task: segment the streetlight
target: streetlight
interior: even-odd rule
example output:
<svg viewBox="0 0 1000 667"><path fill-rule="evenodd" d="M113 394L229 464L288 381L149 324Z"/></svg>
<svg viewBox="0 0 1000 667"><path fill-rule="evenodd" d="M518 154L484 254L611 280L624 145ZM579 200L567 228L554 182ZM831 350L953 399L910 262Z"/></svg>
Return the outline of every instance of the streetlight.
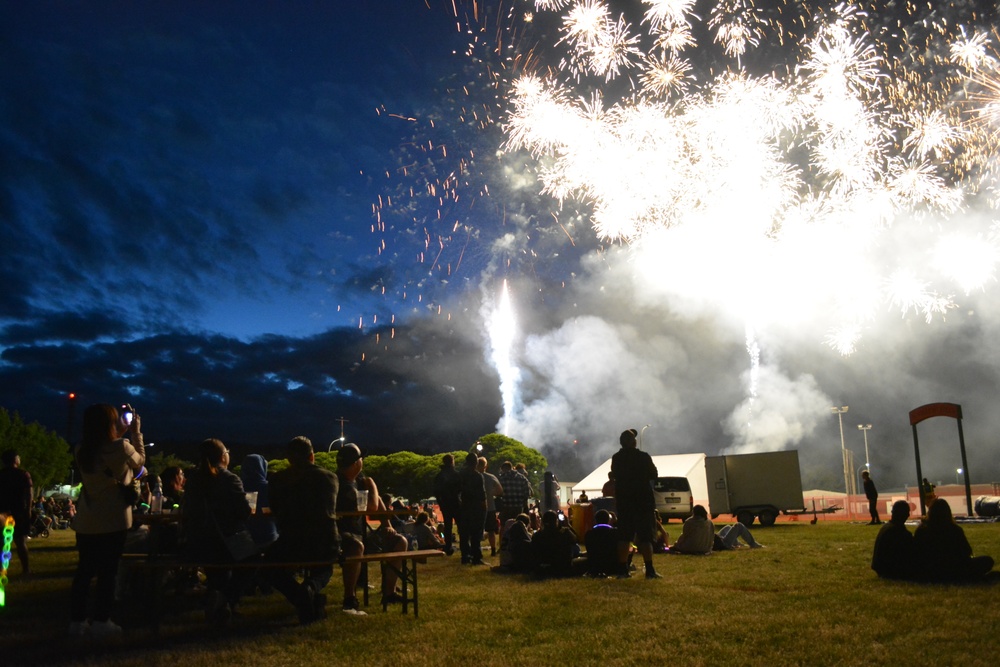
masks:
<svg viewBox="0 0 1000 667"><path fill-rule="evenodd" d="M843 424L843 414L849 411L849 406L843 406L841 407L831 407L830 409L833 414L837 414L839 422L845 486L845 509L848 517L851 517L850 502L850 489L852 478L850 471L844 437Z"/></svg>
<svg viewBox="0 0 1000 667"><path fill-rule="evenodd" d="M328 452L331 451L334 444L339 442L343 444L345 441L344 425L348 420L342 417L340 417L334 421L338 421L340 424L340 437L332 441L328 446Z"/></svg>
<svg viewBox="0 0 1000 667"><path fill-rule="evenodd" d="M865 461L866 459L865 467L870 471L870 463L867 436L868 431L872 429L872 424L860 425L859 423L858 429L862 431L864 436L865 450Z"/></svg>

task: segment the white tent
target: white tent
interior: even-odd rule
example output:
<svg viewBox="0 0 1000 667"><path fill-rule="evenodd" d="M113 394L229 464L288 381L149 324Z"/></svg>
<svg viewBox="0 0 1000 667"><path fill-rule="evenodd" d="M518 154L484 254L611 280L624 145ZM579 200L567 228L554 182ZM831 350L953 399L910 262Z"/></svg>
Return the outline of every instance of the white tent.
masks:
<svg viewBox="0 0 1000 667"><path fill-rule="evenodd" d="M701 452L691 454L663 455L653 455L652 459L657 468L658 475L662 477L687 477L691 486L693 504L701 504L708 507L708 494L704 461L706 456ZM573 487L573 497L577 499L582 491L586 491L588 497L593 498L600 497L602 487L608 480L608 473L611 469L611 459L609 458Z"/></svg>

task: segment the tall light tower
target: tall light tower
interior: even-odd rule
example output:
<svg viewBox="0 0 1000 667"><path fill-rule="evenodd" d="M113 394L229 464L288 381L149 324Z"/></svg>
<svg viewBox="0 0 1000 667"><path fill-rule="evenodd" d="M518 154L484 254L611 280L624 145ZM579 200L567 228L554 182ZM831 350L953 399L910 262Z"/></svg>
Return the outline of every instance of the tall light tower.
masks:
<svg viewBox="0 0 1000 667"><path fill-rule="evenodd" d="M846 450L843 427L843 414L849 411L849 406L844 406L840 407L831 407L831 412L838 415L841 442L843 466L845 485L845 510L848 517L851 516L850 502L851 490L852 472L849 466L848 454Z"/></svg>
<svg viewBox="0 0 1000 667"><path fill-rule="evenodd" d="M864 436L865 452L865 466L870 474L870 464L868 443L867 439L867 435L868 431L872 429L872 424L868 424L862 425L859 424L857 428L862 431Z"/></svg>

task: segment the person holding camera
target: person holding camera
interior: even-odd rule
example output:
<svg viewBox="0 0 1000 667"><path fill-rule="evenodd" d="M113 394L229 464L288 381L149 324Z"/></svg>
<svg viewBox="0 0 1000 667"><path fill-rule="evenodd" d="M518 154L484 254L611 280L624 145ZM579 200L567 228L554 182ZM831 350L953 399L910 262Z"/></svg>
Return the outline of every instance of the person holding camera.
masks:
<svg viewBox="0 0 1000 667"><path fill-rule="evenodd" d="M114 599L116 576L127 533L132 524L132 500L128 496L132 481L144 471L145 451L139 416L129 405L123 405L121 414L113 405L97 404L88 407L83 414L83 438L75 453L76 464L81 473L82 487L73 526L76 536L79 560L71 589L71 613L70 636L82 637L89 633L95 640L121 635L122 628L110 620ZM97 582L92 624L87 622L88 595L91 581L95 577Z"/></svg>
<svg viewBox="0 0 1000 667"><path fill-rule="evenodd" d="M563 511L546 510L541 517L541 529L532 536L531 543L535 575L541 577L566 577L574 575L574 563L580 563L581 574L586 561L574 561L580 552L577 535L567 524Z"/></svg>

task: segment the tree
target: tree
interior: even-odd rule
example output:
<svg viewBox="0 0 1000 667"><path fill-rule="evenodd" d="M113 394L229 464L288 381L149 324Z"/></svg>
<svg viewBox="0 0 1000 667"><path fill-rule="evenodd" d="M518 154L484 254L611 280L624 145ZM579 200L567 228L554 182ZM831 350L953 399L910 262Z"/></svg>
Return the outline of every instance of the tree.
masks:
<svg viewBox="0 0 1000 667"><path fill-rule="evenodd" d="M68 443L54 432L48 431L36 422L25 424L16 412L12 414L0 406L0 451L14 450L20 455L22 468L31 474L36 496L41 494L43 490L55 484L64 483L69 476L73 457Z"/></svg>
<svg viewBox="0 0 1000 667"><path fill-rule="evenodd" d="M169 454L165 452L159 452L151 456L148 455L149 451L147 448L147 457L145 466L151 475L161 475L167 468L175 466L185 470L196 465L191 462L180 458L173 454Z"/></svg>
<svg viewBox="0 0 1000 667"><path fill-rule="evenodd" d="M548 465L547 459L539 452L510 437L497 433L481 436L477 444L482 445L482 456L486 457L489 462L489 470L496 474L504 461L509 461L513 464L524 463L533 489L539 489L543 480L544 473Z"/></svg>
<svg viewBox="0 0 1000 667"><path fill-rule="evenodd" d="M441 466L443 454L423 455L407 451L400 451L387 455L372 455L364 457L364 473L375 479L381 493L397 497L404 497L411 502L417 502L433 494L433 481ZM544 472L548 465L546 458L536 451L509 437L494 433L481 437L477 443L482 445L481 455L486 457L490 464L490 470L496 473L503 461L509 460L513 463L525 463L533 488L540 488ZM317 466L336 472L336 452L315 452L315 462ZM273 473L289 467L286 459L277 459L268 462L269 472ZM459 467L463 464L468 451L454 451L453 454Z"/></svg>

